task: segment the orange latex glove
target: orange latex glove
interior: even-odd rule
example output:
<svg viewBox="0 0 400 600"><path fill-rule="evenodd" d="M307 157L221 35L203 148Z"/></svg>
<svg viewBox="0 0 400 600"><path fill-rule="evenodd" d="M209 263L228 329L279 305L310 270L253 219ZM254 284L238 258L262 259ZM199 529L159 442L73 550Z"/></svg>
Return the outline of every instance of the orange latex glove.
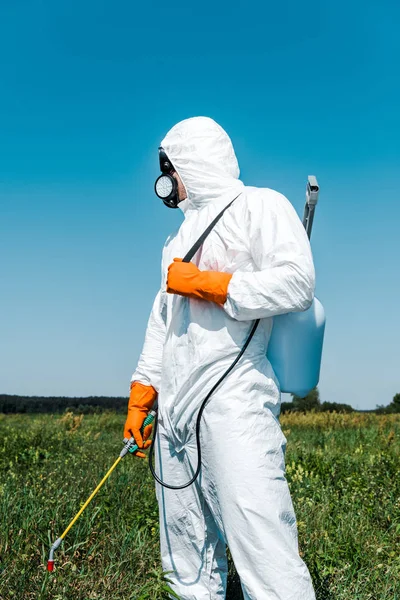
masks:
<svg viewBox="0 0 400 600"><path fill-rule="evenodd" d="M197 266L190 262L184 263L181 258L174 258L174 262L170 264L168 269L167 284L167 292L214 302L220 305L225 303L227 296L227 290L232 274L215 271L200 271Z"/></svg>
<svg viewBox="0 0 400 600"><path fill-rule="evenodd" d="M152 407L157 397L157 391L151 386L147 386L137 382L132 382L130 392L130 396L128 404L128 413L124 429L124 437L129 438L133 436L139 448L146 449L151 445L151 441L146 441L150 435L152 430L152 425L146 426L143 432L143 438L140 430L149 411ZM145 453L137 451L134 455L145 459Z"/></svg>

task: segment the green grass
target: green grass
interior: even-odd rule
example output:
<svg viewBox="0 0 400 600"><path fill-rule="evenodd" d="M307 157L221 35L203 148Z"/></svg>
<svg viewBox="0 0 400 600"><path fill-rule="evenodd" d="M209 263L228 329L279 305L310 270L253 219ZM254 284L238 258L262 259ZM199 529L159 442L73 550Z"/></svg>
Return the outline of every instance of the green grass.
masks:
<svg viewBox="0 0 400 600"><path fill-rule="evenodd" d="M152 600L168 598L168 583L161 571L158 541L158 516L153 483L145 461L126 457L68 535L62 547L56 554L56 569L52 575L46 572L46 563L50 545L60 534L119 454L124 416L109 412L98 415L0 415L0 600L22 599L83 600ZM400 600L400 453L399 449L400 415L315 415L284 415L280 421L288 441L287 456L287 475L297 515L301 553L311 572L319 600ZM237 578L232 571L227 599L234 600L242 598Z"/></svg>

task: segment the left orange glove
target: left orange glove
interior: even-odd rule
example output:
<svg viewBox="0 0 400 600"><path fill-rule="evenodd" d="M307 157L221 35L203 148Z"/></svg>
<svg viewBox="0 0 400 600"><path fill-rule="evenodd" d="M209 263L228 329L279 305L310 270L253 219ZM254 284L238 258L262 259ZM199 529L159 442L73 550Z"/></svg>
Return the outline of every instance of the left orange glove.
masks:
<svg viewBox="0 0 400 600"><path fill-rule="evenodd" d="M170 264L168 269L167 284L167 292L178 294L183 296L211 301L223 306L226 301L228 285L233 274L215 271L200 271L197 266L190 262L184 263L181 258L174 258L174 262Z"/></svg>

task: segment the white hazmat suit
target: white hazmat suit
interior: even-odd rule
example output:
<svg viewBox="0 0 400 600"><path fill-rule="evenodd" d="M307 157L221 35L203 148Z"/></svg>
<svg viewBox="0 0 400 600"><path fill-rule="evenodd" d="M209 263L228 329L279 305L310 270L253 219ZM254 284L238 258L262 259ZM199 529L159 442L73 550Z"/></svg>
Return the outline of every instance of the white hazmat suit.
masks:
<svg viewBox="0 0 400 600"><path fill-rule="evenodd" d="M132 380L154 387L158 392L158 430L156 446L156 466L158 475L170 485L182 485L190 479L198 465L194 427L199 406L207 393L233 361L245 342L255 319L262 319L246 353L209 400L201 422L202 470L196 484L179 491L156 487L159 505L162 563L182 600L213 600L225 598L227 574L226 549L228 545L241 581L245 600L314 600L315 596L309 572L299 555L296 519L286 479L284 463L286 440L279 423L280 401L279 383L265 355L275 315L308 309L312 301L314 292L314 267L308 238L295 210L285 197L272 190L245 186L239 179L238 163L229 137L217 123L207 117L196 117L179 123L171 129L161 144L186 188L188 198L179 204L185 218L177 233L168 239L163 250L161 288L156 297L148 324L144 346ZM175 257L182 258L219 212L239 194L192 260L200 269L232 273L224 306L165 292L168 267Z"/></svg>

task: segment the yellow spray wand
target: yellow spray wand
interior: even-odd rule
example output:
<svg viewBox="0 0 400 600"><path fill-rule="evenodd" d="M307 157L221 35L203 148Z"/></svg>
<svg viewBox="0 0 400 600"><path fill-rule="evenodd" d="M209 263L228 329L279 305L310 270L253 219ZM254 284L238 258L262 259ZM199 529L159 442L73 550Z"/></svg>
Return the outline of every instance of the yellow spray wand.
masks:
<svg viewBox="0 0 400 600"><path fill-rule="evenodd" d="M128 452L134 454L139 449L133 437L129 439L125 438L123 441L124 443L124 447L121 452L120 455L103 478L72 520L59 538L55 541L51 547L47 564L47 571L54 571L54 553L59 547L67 534L100 489L122 459ZM145 427L153 422L156 414L155 410L151 410L143 423L142 430L143 431Z"/></svg>

